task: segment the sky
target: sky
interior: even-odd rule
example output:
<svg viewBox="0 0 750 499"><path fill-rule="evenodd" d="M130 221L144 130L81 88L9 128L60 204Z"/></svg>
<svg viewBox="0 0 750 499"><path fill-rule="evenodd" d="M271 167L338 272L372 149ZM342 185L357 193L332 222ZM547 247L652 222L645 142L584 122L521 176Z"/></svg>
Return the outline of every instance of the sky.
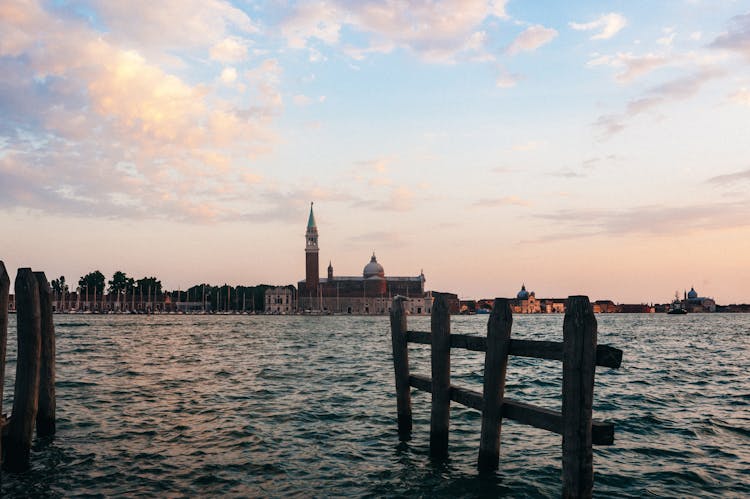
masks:
<svg viewBox="0 0 750 499"><path fill-rule="evenodd" d="M191 0L5 1L0 2L0 257L9 269L29 266L72 283L97 268L109 278L118 269L133 277L157 276L168 290L195 284L289 284L304 278L304 234L311 201L319 229L321 276L330 261L336 275L359 275L374 251L388 275L425 275L427 289L456 292L462 298L514 296L523 283L541 298L580 294L627 303L664 303L691 287L722 304L750 302L750 3L713 0L615 1L334 0L319 2Z"/></svg>

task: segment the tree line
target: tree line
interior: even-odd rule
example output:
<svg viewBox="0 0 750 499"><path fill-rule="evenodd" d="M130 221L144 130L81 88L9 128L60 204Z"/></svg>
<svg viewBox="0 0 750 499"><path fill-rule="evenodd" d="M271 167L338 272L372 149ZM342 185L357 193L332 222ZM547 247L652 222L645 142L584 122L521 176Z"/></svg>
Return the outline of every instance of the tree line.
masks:
<svg viewBox="0 0 750 499"><path fill-rule="evenodd" d="M98 269L79 278L76 290L79 299L92 300L110 303L141 304L145 301L163 304L169 302L174 306L178 304L194 304L194 308L212 311L251 311L260 312L264 310L266 290L275 286L264 284L249 286L231 286L227 284L220 286L203 283L194 285L185 290L163 291L161 280L152 276L134 279L122 271L117 270L109 281ZM64 275L50 282L55 297L65 302L71 291ZM289 288L294 289L290 284Z"/></svg>

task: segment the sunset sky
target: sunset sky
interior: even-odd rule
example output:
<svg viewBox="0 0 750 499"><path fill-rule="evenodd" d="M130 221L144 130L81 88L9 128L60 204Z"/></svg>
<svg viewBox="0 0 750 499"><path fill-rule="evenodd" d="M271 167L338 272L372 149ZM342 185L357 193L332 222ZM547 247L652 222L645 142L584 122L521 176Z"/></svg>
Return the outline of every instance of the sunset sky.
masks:
<svg viewBox="0 0 750 499"><path fill-rule="evenodd" d="M0 257L9 269L30 266L75 283L81 275L99 268L108 278L118 269L135 278L155 274L169 290L196 284L289 284L304 278L304 233L311 200L319 228L321 275L331 260L337 275L360 275L373 250L389 275L418 275L423 268L427 287L474 298L515 295L523 282L541 298L581 294L623 302L666 302L690 286L721 304L750 301L750 4L738 1L385 1L269 2L205 0L1 1L0 14Z"/></svg>

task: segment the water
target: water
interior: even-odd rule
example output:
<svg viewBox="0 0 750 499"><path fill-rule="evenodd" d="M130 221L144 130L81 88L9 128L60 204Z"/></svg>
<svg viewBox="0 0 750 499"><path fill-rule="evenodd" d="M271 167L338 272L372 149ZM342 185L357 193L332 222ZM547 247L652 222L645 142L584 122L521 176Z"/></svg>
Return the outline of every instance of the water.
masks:
<svg viewBox="0 0 750 499"><path fill-rule="evenodd" d="M480 434L480 414L455 404L451 408L450 460L439 465L429 460L429 394L415 391L413 440L399 444L396 433L394 384L387 317L123 316L56 316L58 432L54 439L35 442L30 473L2 475L1 497L140 496L310 497L479 496L560 496L561 436L506 421L502 427L500 472L480 480L475 469ZM616 423L615 446L594 448L595 495L602 497L683 496L749 496L750 488L750 315L685 315L599 315L599 341L625 350L622 369L597 368L594 417ZM507 396L560 410L561 363L512 357L508 370ZM513 337L562 340L562 316L515 316ZM483 353L453 350L453 383L481 390ZM4 412L10 412L15 364L15 321L11 318ZM484 334L487 316L453 317L452 332ZM429 374L429 348L410 344L411 372ZM429 318L409 317L409 329L429 330Z"/></svg>

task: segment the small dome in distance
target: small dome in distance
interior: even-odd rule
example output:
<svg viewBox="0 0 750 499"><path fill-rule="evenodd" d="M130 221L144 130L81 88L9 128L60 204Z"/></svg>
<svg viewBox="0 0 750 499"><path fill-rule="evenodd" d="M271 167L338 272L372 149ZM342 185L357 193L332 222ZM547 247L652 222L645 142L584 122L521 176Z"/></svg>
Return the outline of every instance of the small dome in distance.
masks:
<svg viewBox="0 0 750 499"><path fill-rule="evenodd" d="M687 295L688 299L694 299L698 298L698 293L693 289L695 288L691 286L691 290L689 291Z"/></svg>
<svg viewBox="0 0 750 499"><path fill-rule="evenodd" d="M522 286L521 290L517 293L517 299L519 299L524 300L529 298L529 293L526 289L525 286L525 282Z"/></svg>

